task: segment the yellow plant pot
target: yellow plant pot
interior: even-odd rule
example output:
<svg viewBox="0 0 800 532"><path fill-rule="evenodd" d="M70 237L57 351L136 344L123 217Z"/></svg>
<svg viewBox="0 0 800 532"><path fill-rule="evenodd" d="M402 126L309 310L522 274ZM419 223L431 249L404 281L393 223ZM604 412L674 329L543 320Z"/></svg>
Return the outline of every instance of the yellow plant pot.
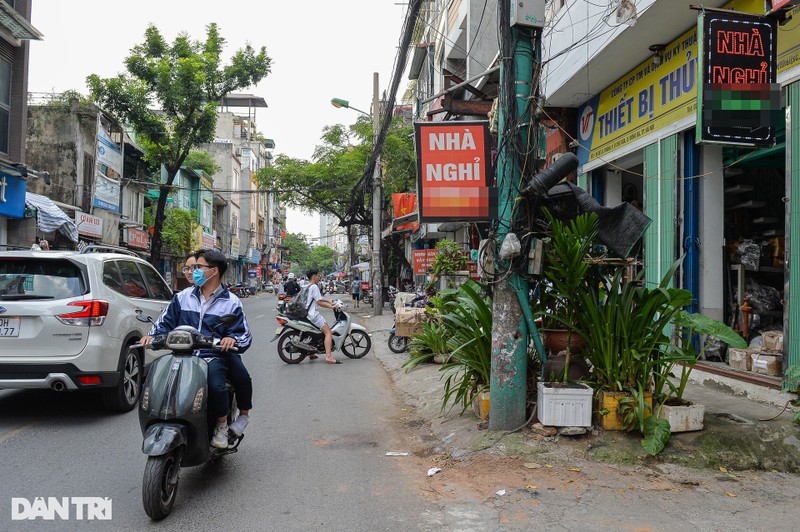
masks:
<svg viewBox="0 0 800 532"><path fill-rule="evenodd" d="M626 392L613 392L604 390L600 390L597 395L597 407L595 410L598 423L604 430L623 430L623 425L622 418L619 414L619 404L621 399L632 396ZM645 392L645 401L650 406L650 410L645 417L650 417L652 410L652 392ZM605 411L607 413L600 413Z"/></svg>
<svg viewBox="0 0 800 532"><path fill-rule="evenodd" d="M474 412L482 421L486 421L489 419L490 399L490 395L489 391L479 392L474 398L473 401L473 408Z"/></svg>

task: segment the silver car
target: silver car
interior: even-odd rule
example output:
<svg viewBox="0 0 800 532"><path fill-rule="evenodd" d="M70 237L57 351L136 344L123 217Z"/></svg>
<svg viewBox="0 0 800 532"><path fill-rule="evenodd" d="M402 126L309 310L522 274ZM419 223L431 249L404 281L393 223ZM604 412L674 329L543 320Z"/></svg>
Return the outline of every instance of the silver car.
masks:
<svg viewBox="0 0 800 532"><path fill-rule="evenodd" d="M149 331L149 325L136 319L139 313L156 319L172 298L172 292L158 272L141 257L101 247L88 246L84 251L16 251L0 252L0 389L24 389L47 388L60 392L99 390L105 408L114 411L130 411L138 401L143 378L143 363L150 363L154 355L149 350L146 361L142 349L128 349Z"/></svg>

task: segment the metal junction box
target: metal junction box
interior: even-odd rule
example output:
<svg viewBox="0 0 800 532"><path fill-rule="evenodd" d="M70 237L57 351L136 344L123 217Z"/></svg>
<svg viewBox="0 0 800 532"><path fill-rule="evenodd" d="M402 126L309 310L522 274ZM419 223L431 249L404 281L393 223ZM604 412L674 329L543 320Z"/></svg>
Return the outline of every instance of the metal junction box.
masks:
<svg viewBox="0 0 800 532"><path fill-rule="evenodd" d="M512 27L517 26L541 28L545 26L545 0L510 0L510 22Z"/></svg>

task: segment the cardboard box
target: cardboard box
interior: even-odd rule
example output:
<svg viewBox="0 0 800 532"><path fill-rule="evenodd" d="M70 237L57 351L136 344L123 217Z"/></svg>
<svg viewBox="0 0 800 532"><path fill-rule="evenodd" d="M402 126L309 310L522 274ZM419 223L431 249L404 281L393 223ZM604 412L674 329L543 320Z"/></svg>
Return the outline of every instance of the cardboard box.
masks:
<svg viewBox="0 0 800 532"><path fill-rule="evenodd" d="M746 371L751 371L751 355L756 351L752 349L733 348L729 347L728 350L728 363L731 368Z"/></svg>
<svg viewBox="0 0 800 532"><path fill-rule="evenodd" d="M395 335L401 337L411 336L422 332L422 322L426 320L425 308L401 308L396 309L395 322Z"/></svg>
<svg viewBox="0 0 800 532"><path fill-rule="evenodd" d="M775 354L767 354L763 352L751 353L751 367L753 372L759 374L775 376L780 376L782 372L782 356Z"/></svg>
<svg viewBox="0 0 800 532"><path fill-rule="evenodd" d="M772 351L783 352L783 333L780 331L767 331L762 333L763 344L766 349Z"/></svg>

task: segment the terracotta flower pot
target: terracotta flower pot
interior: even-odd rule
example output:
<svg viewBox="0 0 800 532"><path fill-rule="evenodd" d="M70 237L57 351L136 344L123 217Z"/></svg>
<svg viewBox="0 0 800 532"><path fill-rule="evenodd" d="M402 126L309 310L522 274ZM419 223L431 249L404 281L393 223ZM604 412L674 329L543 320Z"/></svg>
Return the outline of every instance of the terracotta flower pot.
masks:
<svg viewBox="0 0 800 532"><path fill-rule="evenodd" d="M587 344L585 339L580 335L574 332L570 333L567 329L539 329L543 333L545 346L554 354L567 349L568 344L571 353L575 353L579 352L585 348Z"/></svg>

